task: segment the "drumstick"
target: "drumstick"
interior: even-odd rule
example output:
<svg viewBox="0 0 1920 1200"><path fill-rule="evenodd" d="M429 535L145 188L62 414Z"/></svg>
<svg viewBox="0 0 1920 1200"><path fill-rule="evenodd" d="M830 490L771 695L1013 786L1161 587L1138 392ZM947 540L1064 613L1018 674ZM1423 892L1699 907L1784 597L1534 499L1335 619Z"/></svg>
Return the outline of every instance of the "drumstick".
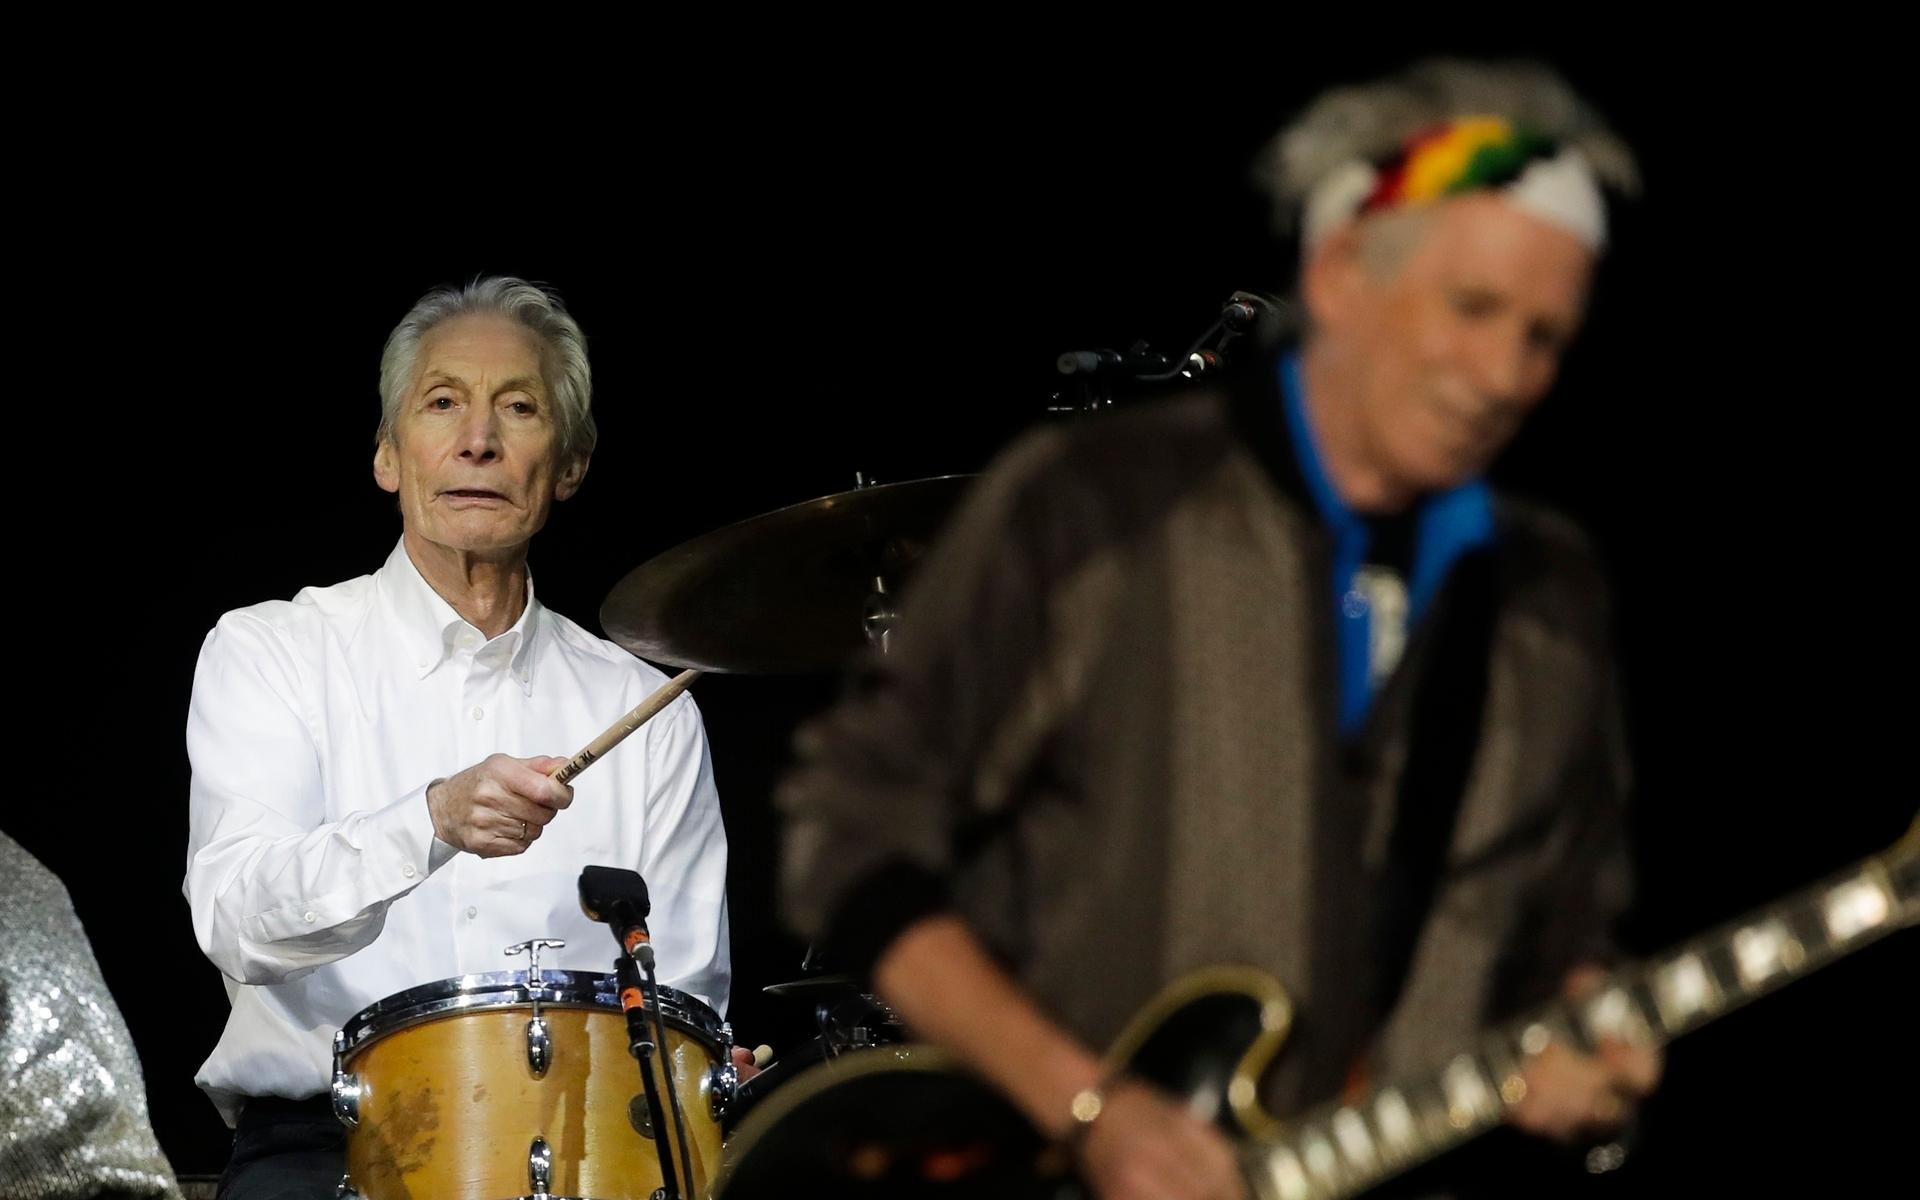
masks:
<svg viewBox="0 0 1920 1200"><path fill-rule="evenodd" d="M679 674L622 717L567 762L551 772L549 777L565 785L663 709L703 673L699 669L688 669Z"/></svg>

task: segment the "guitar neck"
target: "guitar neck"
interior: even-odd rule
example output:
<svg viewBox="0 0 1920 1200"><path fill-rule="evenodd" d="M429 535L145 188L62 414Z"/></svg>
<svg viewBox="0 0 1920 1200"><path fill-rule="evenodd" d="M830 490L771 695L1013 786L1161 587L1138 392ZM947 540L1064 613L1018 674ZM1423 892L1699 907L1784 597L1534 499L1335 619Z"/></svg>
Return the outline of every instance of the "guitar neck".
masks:
<svg viewBox="0 0 1920 1200"><path fill-rule="evenodd" d="M1920 924L1920 855L1898 850L1869 859L1774 904L1685 942L1665 954L1610 975L1602 988L1580 1002L1554 1002L1521 1020L1490 1030L1436 1072L1372 1089L1354 1103L1321 1105L1289 1125L1283 1136L1247 1148L1248 1177L1263 1200L1335 1200L1360 1194L1495 1127L1525 1092L1520 1072L1525 1059L1556 1040L1589 1050L1602 1038L1665 1043L1901 928Z"/></svg>

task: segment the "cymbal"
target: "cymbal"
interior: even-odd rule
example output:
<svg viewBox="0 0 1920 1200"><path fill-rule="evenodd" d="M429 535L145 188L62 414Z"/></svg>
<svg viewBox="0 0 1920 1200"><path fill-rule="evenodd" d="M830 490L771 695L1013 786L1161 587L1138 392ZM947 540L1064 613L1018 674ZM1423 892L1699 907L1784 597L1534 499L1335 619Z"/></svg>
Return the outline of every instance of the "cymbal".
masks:
<svg viewBox="0 0 1920 1200"><path fill-rule="evenodd" d="M878 577L893 592L923 553L973 476L947 476L861 488L793 505L704 534L660 554L630 572L611 590L599 614L608 638L648 661L718 673L776 673L833 670L868 643L863 622Z"/></svg>
<svg viewBox="0 0 1920 1200"><path fill-rule="evenodd" d="M853 996L861 993L859 981L848 975L823 975L764 986L763 993L776 996L816 1000L836 996Z"/></svg>

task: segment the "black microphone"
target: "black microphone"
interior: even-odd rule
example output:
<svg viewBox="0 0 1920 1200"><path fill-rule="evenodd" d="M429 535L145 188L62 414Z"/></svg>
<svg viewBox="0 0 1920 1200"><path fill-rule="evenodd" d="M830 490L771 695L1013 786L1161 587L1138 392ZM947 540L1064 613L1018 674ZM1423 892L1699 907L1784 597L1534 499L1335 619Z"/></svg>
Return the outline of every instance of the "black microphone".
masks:
<svg viewBox="0 0 1920 1200"><path fill-rule="evenodd" d="M654 957L646 921L651 909L648 889L640 873L628 869L591 865L583 868L577 884L581 909L591 921L608 924L623 952L616 958L616 980L628 1027L630 1052L640 1061L645 1094L666 1194L677 1199L683 1195L677 1184L670 1145L677 1145L687 1189L693 1187L693 1168L680 1098L669 1080L662 1089L657 1083L651 1064L668 1046L654 970ZM649 1036L647 1019L651 1015L654 1032ZM668 1103L661 1102L659 1091L666 1090ZM643 988L640 973L643 967L647 977ZM670 1127L674 1137L665 1136ZM663 1074L670 1068L662 1063Z"/></svg>
<svg viewBox="0 0 1920 1200"><path fill-rule="evenodd" d="M1226 330L1233 335L1254 335L1257 342L1264 346L1276 345L1296 331L1298 314L1291 303L1270 294L1247 291L1234 291L1222 311L1222 322Z"/></svg>
<svg viewBox="0 0 1920 1200"><path fill-rule="evenodd" d="M1125 355L1106 349L1071 351L1061 354L1056 361L1056 370L1066 376L1113 374L1135 376L1150 375L1166 371L1170 364L1164 355L1136 346Z"/></svg>
<svg viewBox="0 0 1920 1200"><path fill-rule="evenodd" d="M1093 374L1119 367L1123 358L1112 350L1084 350L1067 352L1060 355L1056 362L1056 370L1062 375Z"/></svg>
<svg viewBox="0 0 1920 1200"><path fill-rule="evenodd" d="M595 922L608 924L624 951L632 953L636 945L651 941L646 919L650 912L650 899L647 885L637 872L627 869L590 865L583 869L578 880L579 901L585 915Z"/></svg>

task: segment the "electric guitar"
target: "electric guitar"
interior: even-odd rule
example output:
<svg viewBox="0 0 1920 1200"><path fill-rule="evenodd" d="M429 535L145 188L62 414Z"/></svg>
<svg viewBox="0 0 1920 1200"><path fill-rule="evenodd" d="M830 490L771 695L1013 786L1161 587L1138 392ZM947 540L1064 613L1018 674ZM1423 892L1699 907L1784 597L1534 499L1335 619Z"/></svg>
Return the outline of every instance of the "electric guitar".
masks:
<svg viewBox="0 0 1920 1200"><path fill-rule="evenodd" d="M1282 1123L1258 1107L1256 1082L1277 1053L1291 1020L1291 1003L1276 980L1252 968L1220 967L1177 980L1135 1018L1105 1058L1110 1069L1148 1081L1185 1100L1192 1112L1219 1125L1234 1141L1250 1190L1261 1200L1339 1200L1366 1192L1500 1124L1508 1107L1523 1097L1522 1062L1556 1040L1587 1050L1604 1037L1663 1044L1895 931L1920 924L1920 819L1898 844L1814 885L1609 977L1599 990L1577 1002L1559 1001L1484 1034L1430 1074L1388 1082L1349 1102L1323 1104ZM812 1068L769 1095L730 1138L715 1200L821 1193L852 1200L864 1196L1064 1197L1083 1195L1065 1151L1044 1142L1000 1095L932 1047L907 1045L852 1052Z"/></svg>

